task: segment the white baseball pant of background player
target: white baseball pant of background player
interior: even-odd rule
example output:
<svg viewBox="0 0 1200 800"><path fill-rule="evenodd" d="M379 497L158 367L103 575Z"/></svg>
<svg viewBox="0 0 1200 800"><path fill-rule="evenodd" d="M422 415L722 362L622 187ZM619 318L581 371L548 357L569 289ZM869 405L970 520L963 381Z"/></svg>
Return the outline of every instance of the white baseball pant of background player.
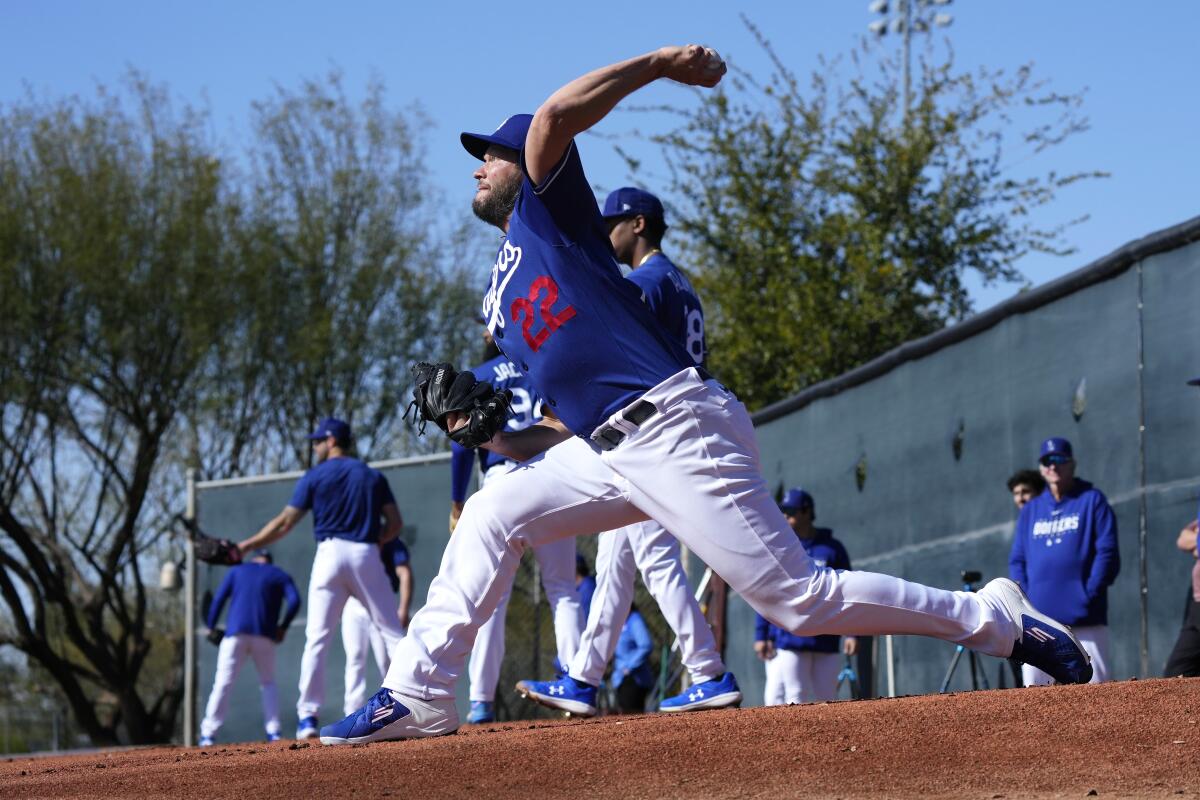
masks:
<svg viewBox="0 0 1200 800"><path fill-rule="evenodd" d="M325 694L325 678L326 650L334 627L340 618L348 598L354 597L365 607L373 624L379 628L389 655L405 635L396 615L395 597L381 562L379 544L331 538L318 543L309 584L305 633L306 639L301 664L297 713L300 719L317 716Z"/></svg>
<svg viewBox="0 0 1200 800"><path fill-rule="evenodd" d="M576 544L573 536L535 546L534 553L538 563L543 587L551 609L555 632L557 656L561 665L570 664L579 646L582 626L582 609L575 583ZM470 682L469 697L471 701L493 701L505 650L505 624L508 602L511 595L512 580L508 581L507 588L495 611L479 629L468 666ZM480 489L495 482L515 465L515 461L490 468L483 476ZM351 714L361 703L346 711Z"/></svg>
<svg viewBox="0 0 1200 800"><path fill-rule="evenodd" d="M619 411L609 421L628 435L614 450L602 451L579 437L570 438L476 493L468 502L422 608L396 651L384 687L424 700L449 700L479 627L494 610L514 577L523 547L623 527L652 517L673 533L766 618L793 632L862 635L886 633L926 635L957 643L989 655L1009 656L1018 637L1021 625L987 587L976 593L944 591L883 575L816 567L778 509L762 476L753 426L743 404L714 380L704 381L693 368L668 378L642 396L659 410L639 426L629 423Z"/></svg>
<svg viewBox="0 0 1200 800"><path fill-rule="evenodd" d="M281 729L278 710L278 693L275 678L275 641L267 637L250 634L234 634L222 638L219 647L213 687L200 728L200 736L213 738L222 725L226 715L232 685L247 656L253 660L259 679L265 731L269 734L278 735Z"/></svg>
<svg viewBox="0 0 1200 800"><path fill-rule="evenodd" d="M344 684L344 713L349 714L364 704L367 696L367 659L369 650L374 659L380 675L385 675L391 663L386 643L380 630L371 623L370 616L361 603L352 596L346 602L341 619L341 635L346 657Z"/></svg>
<svg viewBox="0 0 1200 800"><path fill-rule="evenodd" d="M1073 627L1072 631L1092 660L1093 676L1089 683L1099 683L1109 680L1109 671L1107 665L1107 658L1110 648L1109 627L1106 625ZM1027 664L1023 664L1021 669L1024 686L1047 685L1055 683L1054 679L1044 672Z"/></svg>
<svg viewBox="0 0 1200 800"><path fill-rule="evenodd" d="M765 662L766 677L763 702L766 706L832 701L837 699L838 678L842 661L841 653L777 649L774 656Z"/></svg>
<svg viewBox="0 0 1200 800"><path fill-rule="evenodd" d="M726 671L710 627L692 594L682 567L679 542L657 522L647 521L600 534L596 562L596 586L587 623L569 670L571 676L595 686L601 683L608 661L612 658L621 629L629 613L634 594L636 571L640 570L647 589L658 604L663 617L679 639L681 658L694 684L717 679Z"/></svg>

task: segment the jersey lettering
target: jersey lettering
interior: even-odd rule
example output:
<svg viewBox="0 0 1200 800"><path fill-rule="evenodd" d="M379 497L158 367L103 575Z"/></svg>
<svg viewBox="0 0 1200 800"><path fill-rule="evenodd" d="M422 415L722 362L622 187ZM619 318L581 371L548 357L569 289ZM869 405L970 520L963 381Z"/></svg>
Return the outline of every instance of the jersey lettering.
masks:
<svg viewBox="0 0 1200 800"><path fill-rule="evenodd" d="M507 238L498 252L492 271L491 285L483 301L482 309L488 329L494 334L497 328L505 328L505 321L499 305L504 291L522 260L522 247L513 245ZM499 277L504 274L502 281Z"/></svg>
<svg viewBox="0 0 1200 800"><path fill-rule="evenodd" d="M573 306L569 305L556 314L551 312L553 305L557 302L559 292L557 284L549 276L541 275L532 282L528 297L518 297L512 304L511 309L512 321L521 323L523 337L532 351L537 352L549 336L563 324L575 316L576 312ZM540 317L545 326L535 333L531 332L534 322L534 303L545 290L545 294L540 303Z"/></svg>
<svg viewBox="0 0 1200 800"><path fill-rule="evenodd" d="M704 324L703 315L700 309L690 309L685 308L685 321L686 339L685 346L688 353L697 365L702 364L704 357L703 347L704 337Z"/></svg>
<svg viewBox="0 0 1200 800"><path fill-rule="evenodd" d="M507 422L506 426L509 431L518 431L528 427L542 417L541 407L542 403L540 397L534 402L529 391L521 387L509 387L512 394L510 406L511 416Z"/></svg>

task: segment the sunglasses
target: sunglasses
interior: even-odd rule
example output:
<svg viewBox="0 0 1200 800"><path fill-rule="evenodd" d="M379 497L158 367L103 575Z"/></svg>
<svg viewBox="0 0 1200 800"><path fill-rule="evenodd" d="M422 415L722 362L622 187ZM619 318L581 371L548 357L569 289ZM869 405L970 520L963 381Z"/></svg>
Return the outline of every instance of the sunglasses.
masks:
<svg viewBox="0 0 1200 800"><path fill-rule="evenodd" d="M1071 457L1059 454L1052 454L1041 459L1040 463L1044 466L1060 466L1071 462Z"/></svg>

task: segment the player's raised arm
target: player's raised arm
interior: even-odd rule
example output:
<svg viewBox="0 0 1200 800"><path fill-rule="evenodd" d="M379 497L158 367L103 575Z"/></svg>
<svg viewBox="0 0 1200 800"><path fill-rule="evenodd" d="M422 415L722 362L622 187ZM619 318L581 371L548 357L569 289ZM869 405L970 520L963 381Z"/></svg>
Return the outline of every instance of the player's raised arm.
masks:
<svg viewBox="0 0 1200 800"><path fill-rule="evenodd" d="M551 95L535 113L525 142L525 163L529 176L535 184L541 184L561 158L572 138L593 126L611 111L620 100L658 78L668 78L685 84L709 87L715 86L726 72L726 66L715 50L698 45L667 47L595 70L566 84Z"/></svg>

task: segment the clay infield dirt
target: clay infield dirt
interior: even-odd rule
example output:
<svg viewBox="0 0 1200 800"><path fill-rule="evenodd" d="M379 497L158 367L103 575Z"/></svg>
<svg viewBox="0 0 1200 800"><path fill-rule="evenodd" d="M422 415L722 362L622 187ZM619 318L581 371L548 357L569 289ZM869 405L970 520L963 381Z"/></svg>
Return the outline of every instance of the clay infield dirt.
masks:
<svg viewBox="0 0 1200 800"><path fill-rule="evenodd" d="M464 727L455 735L434 739L336 748L307 743L219 745L207 748L164 747L46 758L16 757L0 761L0 798L171 798L175 800L339 798L573 798L675 798L898 797L977 798L1200 797L1200 679L1170 679L1087 686L1022 689L787 707L710 711L681 716L608 717L586 721L517 722Z"/></svg>

